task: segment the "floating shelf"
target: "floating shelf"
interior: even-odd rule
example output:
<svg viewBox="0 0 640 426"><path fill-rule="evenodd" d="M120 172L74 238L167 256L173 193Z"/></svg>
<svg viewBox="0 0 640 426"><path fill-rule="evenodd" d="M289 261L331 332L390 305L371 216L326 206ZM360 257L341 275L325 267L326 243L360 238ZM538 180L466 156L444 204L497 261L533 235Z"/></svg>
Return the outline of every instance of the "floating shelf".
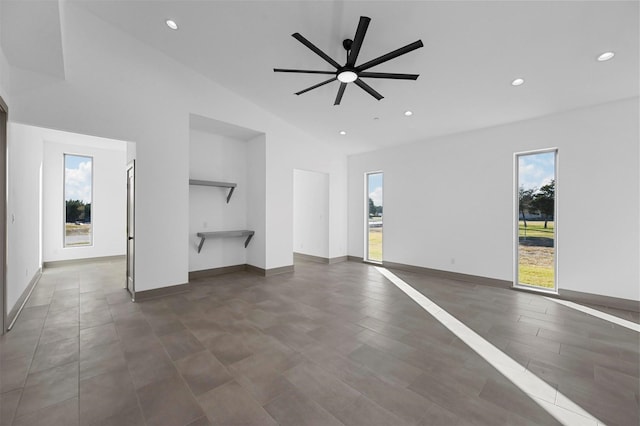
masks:
<svg viewBox="0 0 640 426"><path fill-rule="evenodd" d="M189 179L189 185L206 186L220 187L225 188L229 188L230 190L227 196L227 203L229 203L231 197L237 184L235 183L223 182L213 181L199 180Z"/></svg>
<svg viewBox="0 0 640 426"><path fill-rule="evenodd" d="M250 230L233 230L229 231L200 232L195 235L201 239L196 252L200 253L205 240L208 238L213 238L236 237L242 237L246 236L247 238L244 244L245 248L247 247L255 232Z"/></svg>

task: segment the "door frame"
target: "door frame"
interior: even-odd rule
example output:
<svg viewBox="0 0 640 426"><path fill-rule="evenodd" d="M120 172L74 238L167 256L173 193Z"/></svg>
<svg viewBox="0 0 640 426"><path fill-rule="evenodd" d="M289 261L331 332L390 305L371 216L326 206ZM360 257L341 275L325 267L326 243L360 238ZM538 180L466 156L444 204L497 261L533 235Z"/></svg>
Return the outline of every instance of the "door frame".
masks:
<svg viewBox="0 0 640 426"><path fill-rule="evenodd" d="M0 301L0 335L5 333L8 327L7 318L7 290L6 286L7 268L7 233L8 229L7 220L7 199L8 167L8 140L7 136L8 132L8 106L0 95L0 188L0 194L3 200L3 206L0 210L1 235L0 260L0 278L1 282Z"/></svg>
<svg viewBox="0 0 640 426"><path fill-rule="evenodd" d="M364 177L364 225L364 247L363 262L370 263L377 265L382 265L384 257L384 211L383 214L383 227L382 248L381 246L382 253L380 261L369 259L369 207L368 201L369 199L369 175L379 174L383 174L382 180L383 200L384 198L384 173L382 170L365 172Z"/></svg>
<svg viewBox="0 0 640 426"><path fill-rule="evenodd" d="M559 192L558 177L559 149L556 147L542 149L525 151L514 153L514 207L513 211L514 225L514 251L513 288L529 290L544 293L558 294L558 265L559 261L558 238L558 196ZM554 180L555 178L554 190L554 288L547 288L538 286L519 283L519 157L529 155L540 154L554 152Z"/></svg>
<svg viewBox="0 0 640 426"><path fill-rule="evenodd" d="M132 302L135 302L135 200L136 196L135 185L135 158L127 166L126 170L127 176L126 180L127 184L127 215L126 238L126 269L125 284L124 288L130 293ZM129 226L132 218L134 227L132 241L133 239L131 251L130 249L129 240L130 231ZM133 197L130 197L129 174L130 170L133 176ZM129 287L129 276L131 276L132 285ZM133 218L130 217L130 212L132 212ZM134 259L130 262L131 255ZM132 269L130 272L130 265L132 265ZM130 207L129 203L133 203Z"/></svg>

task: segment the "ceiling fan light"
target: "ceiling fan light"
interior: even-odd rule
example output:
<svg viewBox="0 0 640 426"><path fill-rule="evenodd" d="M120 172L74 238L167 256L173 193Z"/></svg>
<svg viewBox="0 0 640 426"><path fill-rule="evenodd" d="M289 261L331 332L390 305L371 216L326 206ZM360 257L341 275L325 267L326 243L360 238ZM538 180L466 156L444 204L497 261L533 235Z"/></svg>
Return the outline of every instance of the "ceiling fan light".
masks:
<svg viewBox="0 0 640 426"><path fill-rule="evenodd" d="M338 80L343 83L349 83L355 81L358 77L358 76L355 72L351 71L341 71L337 76Z"/></svg>

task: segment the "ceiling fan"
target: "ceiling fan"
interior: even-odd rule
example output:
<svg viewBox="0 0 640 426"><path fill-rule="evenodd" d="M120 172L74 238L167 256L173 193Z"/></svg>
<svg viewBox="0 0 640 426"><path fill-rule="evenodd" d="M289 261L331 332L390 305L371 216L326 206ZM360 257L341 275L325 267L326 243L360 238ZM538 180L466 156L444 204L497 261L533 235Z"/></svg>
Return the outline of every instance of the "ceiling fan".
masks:
<svg viewBox="0 0 640 426"><path fill-rule="evenodd" d="M354 39L345 39L342 44L347 52L347 60L345 65L341 65L300 34L296 33L291 35L335 68L335 71L307 70L273 68L274 72L320 74L334 75L332 78L295 93L297 96L337 80L341 83L334 104L339 106L348 83L354 83L379 101L384 97L361 79L366 78L375 78L409 80L416 80L419 74L408 74L373 72L366 71L375 66L410 52L423 46L421 39L360 65L356 66L356 61L371 19L361 15Z"/></svg>

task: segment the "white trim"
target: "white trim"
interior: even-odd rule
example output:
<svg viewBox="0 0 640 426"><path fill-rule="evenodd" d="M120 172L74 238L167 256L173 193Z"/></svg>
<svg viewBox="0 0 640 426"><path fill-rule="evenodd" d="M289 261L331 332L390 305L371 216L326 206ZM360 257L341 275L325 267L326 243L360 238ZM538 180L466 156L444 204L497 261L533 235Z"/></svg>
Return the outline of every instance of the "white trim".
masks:
<svg viewBox="0 0 640 426"><path fill-rule="evenodd" d="M381 260L380 261L369 259L369 207L368 203L369 197L369 175L382 174L382 181L383 201L384 199L384 173L383 170L364 172L364 216L365 220L364 223L365 227L364 234L364 249L363 262L375 265L383 265L384 243L384 229L383 231ZM384 222L384 211L383 213L383 224Z"/></svg>
<svg viewBox="0 0 640 426"><path fill-rule="evenodd" d="M63 236L62 240L63 244L63 249L71 249L93 247L94 245L94 201L94 191L95 159L93 155L69 153L64 151L63 156L63 174L62 172L63 180ZM66 180L66 156L80 157L92 159L91 160L91 221L90 244L73 246L74 245L67 245L66 236L66 193L67 189Z"/></svg>
<svg viewBox="0 0 640 426"><path fill-rule="evenodd" d="M518 152L514 152L514 173L513 177L515 185L513 208L514 212L514 222L513 226L514 232L513 238L514 246L513 288L530 290L535 292L551 294L558 294L559 287L558 282L558 208L558 165L559 151L557 147L542 149ZM540 287L535 285L521 284L519 281L519 185L519 158L523 156L549 153L554 152L554 218L553 222L554 228L554 284L553 288Z"/></svg>

